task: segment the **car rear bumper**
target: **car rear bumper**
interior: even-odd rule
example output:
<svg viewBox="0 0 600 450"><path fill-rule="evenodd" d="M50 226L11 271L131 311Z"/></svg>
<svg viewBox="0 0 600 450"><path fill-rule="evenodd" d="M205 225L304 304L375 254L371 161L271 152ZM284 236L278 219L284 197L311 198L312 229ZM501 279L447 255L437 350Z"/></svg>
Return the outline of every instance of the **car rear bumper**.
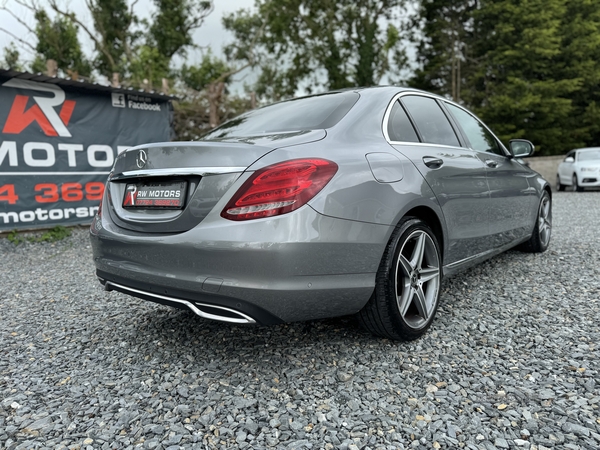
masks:
<svg viewBox="0 0 600 450"><path fill-rule="evenodd" d="M118 228L106 213L92 223L91 240L98 277L108 290L118 290L140 298L192 310L202 317L230 322L267 324L339 316L357 312L368 300L375 286L375 275L393 227L333 218L322 215L306 205L295 212L274 218L242 222L228 221L212 213L193 229L179 234L143 234Z"/></svg>

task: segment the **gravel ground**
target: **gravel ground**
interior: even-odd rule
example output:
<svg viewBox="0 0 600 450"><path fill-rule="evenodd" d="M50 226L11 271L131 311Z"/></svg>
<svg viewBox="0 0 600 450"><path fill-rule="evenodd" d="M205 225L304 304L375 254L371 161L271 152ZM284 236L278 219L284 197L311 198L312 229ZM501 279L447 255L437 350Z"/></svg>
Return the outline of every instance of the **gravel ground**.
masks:
<svg viewBox="0 0 600 450"><path fill-rule="evenodd" d="M7 239L0 239L3 281L0 285L0 447L10 449L52 448L87 449L145 448L149 449L228 448L352 449L443 448L494 449L600 449L600 335L598 318L600 297L600 192L576 193L555 193L553 242L545 254L532 255L511 251L445 282L441 309L427 336L410 344L378 339L359 329L352 317L270 327L243 327L204 321L191 313L100 290L94 274L86 229L75 230L73 236L62 242L12 245Z"/></svg>

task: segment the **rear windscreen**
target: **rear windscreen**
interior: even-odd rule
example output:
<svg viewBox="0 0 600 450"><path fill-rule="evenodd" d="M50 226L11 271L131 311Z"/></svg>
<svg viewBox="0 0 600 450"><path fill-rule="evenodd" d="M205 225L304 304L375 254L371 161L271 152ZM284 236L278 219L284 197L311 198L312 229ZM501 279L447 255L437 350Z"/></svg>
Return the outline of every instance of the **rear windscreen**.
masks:
<svg viewBox="0 0 600 450"><path fill-rule="evenodd" d="M359 98L357 92L338 92L290 100L274 104L252 111L229 121L211 131L201 139L206 140L258 136L266 134L305 130L324 129L332 127L349 111Z"/></svg>

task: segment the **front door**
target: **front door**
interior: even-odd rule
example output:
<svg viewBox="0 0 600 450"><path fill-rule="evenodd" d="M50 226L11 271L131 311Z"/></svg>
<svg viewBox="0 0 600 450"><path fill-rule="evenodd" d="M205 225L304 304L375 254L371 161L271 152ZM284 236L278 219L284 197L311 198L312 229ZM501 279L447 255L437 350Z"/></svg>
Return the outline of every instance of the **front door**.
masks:
<svg viewBox="0 0 600 450"><path fill-rule="evenodd" d="M449 103L444 104L459 124L469 143L470 148L475 152L486 168L487 180L490 191L490 234L491 244L495 247L501 247L531 234L534 221L532 214L536 214L538 197L537 192L533 185L528 181L537 175L510 156L501 144L482 122L465 110Z"/></svg>

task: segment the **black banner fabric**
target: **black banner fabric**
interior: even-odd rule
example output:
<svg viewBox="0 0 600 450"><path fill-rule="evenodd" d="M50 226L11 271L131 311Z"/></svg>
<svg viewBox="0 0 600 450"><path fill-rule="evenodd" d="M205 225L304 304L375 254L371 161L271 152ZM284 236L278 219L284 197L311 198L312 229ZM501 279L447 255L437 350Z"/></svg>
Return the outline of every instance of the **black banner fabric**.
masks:
<svg viewBox="0 0 600 450"><path fill-rule="evenodd" d="M170 133L169 102L139 93L132 94L86 90L66 90L57 85L14 78L0 78L0 231L48 227L89 223L97 210L104 190L104 185L116 156L127 148L144 143L168 141Z"/></svg>

